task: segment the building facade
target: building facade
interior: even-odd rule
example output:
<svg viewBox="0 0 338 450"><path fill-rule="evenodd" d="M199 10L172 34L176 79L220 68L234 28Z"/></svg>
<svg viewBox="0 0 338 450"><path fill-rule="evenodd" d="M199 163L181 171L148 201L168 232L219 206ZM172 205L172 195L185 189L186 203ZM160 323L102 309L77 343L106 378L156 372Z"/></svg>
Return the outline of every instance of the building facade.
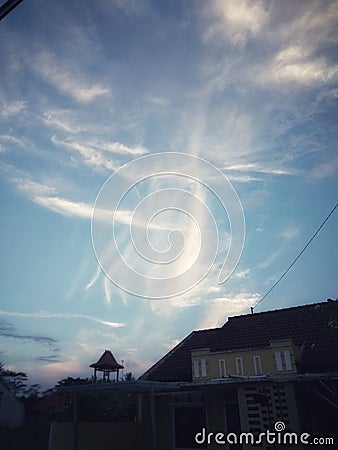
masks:
<svg viewBox="0 0 338 450"><path fill-rule="evenodd" d="M156 403L157 447L162 450L188 450L196 448L262 449L285 448L306 448L309 442L321 438L325 445L333 447L332 442L337 439L335 427L338 418L337 385L338 373L338 301L326 302L254 314L233 317L221 328L193 332L142 376L142 380L178 383L176 392L159 393Z"/></svg>
<svg viewBox="0 0 338 450"><path fill-rule="evenodd" d="M64 388L73 397L74 411L73 424L54 424L51 431L50 450L88 450L96 445L103 446L114 441L120 450L160 450L227 449L236 450L261 449L270 450L278 448L287 449L317 448L312 444L320 444L320 448L336 448L338 441L337 426L338 418L338 301L330 301L253 314L232 317L220 328L192 332L176 346L141 376L139 380L108 383L94 383L90 385ZM110 423L83 424L78 416L76 404L83 394L90 393L95 395L101 392L122 392L138 396L137 421L128 424Z"/></svg>

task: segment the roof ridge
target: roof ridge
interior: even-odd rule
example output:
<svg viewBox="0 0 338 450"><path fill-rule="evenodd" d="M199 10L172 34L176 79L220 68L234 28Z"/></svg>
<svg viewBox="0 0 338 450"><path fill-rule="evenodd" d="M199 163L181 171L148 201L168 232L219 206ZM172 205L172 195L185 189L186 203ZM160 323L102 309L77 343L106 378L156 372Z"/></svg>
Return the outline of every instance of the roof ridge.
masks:
<svg viewBox="0 0 338 450"><path fill-rule="evenodd" d="M334 299L327 299L327 301L309 303L301 305L286 307L288 308L281 308L254 313L250 313L239 315L233 316L229 316L227 322L226 321L222 328L227 324L229 320L233 321L234 320L249 316L255 316L267 314L271 315L271 314L280 312L281 311L285 311L299 309L312 307L318 305L326 305L330 302L338 302L338 299L332 300Z"/></svg>
<svg viewBox="0 0 338 450"><path fill-rule="evenodd" d="M191 351L209 347L212 353L241 350L251 348L268 348L270 340L292 339L297 347L303 345L300 369L314 371L318 367L338 367L338 353L337 346L338 332L335 327L337 321L338 299L334 300L329 299L325 302L315 302L251 314L240 315L229 318L222 327L202 330L194 330L150 368L139 379L163 381L192 381ZM330 328L335 329L335 334L332 334ZM330 325L329 317L334 327Z"/></svg>
<svg viewBox="0 0 338 450"><path fill-rule="evenodd" d="M210 328L204 329L194 330L195 333L201 333L205 332L214 331L220 330L223 328L221 327L216 327L214 328Z"/></svg>
<svg viewBox="0 0 338 450"><path fill-rule="evenodd" d="M138 378L141 380L146 380L149 375L159 366L173 353L187 341L197 332L193 330L184 338L159 360L145 372Z"/></svg>

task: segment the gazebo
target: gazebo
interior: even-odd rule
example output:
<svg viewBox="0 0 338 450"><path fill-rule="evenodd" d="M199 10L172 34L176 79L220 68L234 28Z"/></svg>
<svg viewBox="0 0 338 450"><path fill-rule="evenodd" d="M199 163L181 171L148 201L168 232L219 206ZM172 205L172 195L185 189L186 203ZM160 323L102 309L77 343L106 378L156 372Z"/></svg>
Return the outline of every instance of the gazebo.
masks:
<svg viewBox="0 0 338 450"><path fill-rule="evenodd" d="M117 362L110 350L105 350L104 352L97 362L90 365L89 367L94 368L94 383L98 382L97 381L97 371L103 372L103 382L110 382L110 372L116 372L116 381L118 381L119 375L119 370L125 367Z"/></svg>

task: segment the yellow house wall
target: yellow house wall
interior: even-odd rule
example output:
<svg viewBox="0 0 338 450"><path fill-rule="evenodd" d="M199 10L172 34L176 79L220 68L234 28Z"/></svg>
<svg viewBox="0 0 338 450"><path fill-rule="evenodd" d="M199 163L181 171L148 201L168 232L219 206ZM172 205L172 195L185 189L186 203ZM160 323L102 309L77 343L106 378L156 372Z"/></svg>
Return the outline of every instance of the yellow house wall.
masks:
<svg viewBox="0 0 338 450"><path fill-rule="evenodd" d="M290 374L297 372L296 364L297 350L291 340L279 341L271 342L270 346L265 348L240 350L214 353L210 352L210 349L202 349L192 352L192 370L193 380L199 382L213 379L220 378L219 365L219 360L225 360L226 366L226 376L237 376L236 363L236 358L242 357L244 376L255 376L254 356L259 356L261 361L262 374L269 374L273 375ZM281 352L282 359L284 370L278 372L275 357L275 351ZM287 349L290 353L290 357L292 366L292 370L286 370L285 367L284 353ZM195 377L194 370L194 362L196 359L200 363L199 377ZM201 371L201 361L203 358L206 362L206 376L202 378Z"/></svg>

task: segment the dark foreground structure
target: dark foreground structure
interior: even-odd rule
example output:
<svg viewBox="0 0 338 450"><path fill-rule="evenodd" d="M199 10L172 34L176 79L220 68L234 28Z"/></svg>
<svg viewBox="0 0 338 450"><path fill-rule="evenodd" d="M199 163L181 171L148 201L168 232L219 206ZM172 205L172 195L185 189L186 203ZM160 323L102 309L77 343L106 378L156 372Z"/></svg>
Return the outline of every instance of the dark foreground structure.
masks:
<svg viewBox="0 0 338 450"><path fill-rule="evenodd" d="M193 332L189 335L136 381L105 383L65 388L73 398L73 423L56 423L52 424L49 450L86 450L96 447L117 448L121 450L143 449L154 450L227 449L241 449L308 448L308 444L322 444L320 448L335 448L338 441L336 426L338 418L338 301L329 300L325 302L254 314L232 317L220 328ZM135 421L127 423L80 423L78 415L78 400L89 392L97 395L101 392L130 394L137 396L137 409Z"/></svg>

